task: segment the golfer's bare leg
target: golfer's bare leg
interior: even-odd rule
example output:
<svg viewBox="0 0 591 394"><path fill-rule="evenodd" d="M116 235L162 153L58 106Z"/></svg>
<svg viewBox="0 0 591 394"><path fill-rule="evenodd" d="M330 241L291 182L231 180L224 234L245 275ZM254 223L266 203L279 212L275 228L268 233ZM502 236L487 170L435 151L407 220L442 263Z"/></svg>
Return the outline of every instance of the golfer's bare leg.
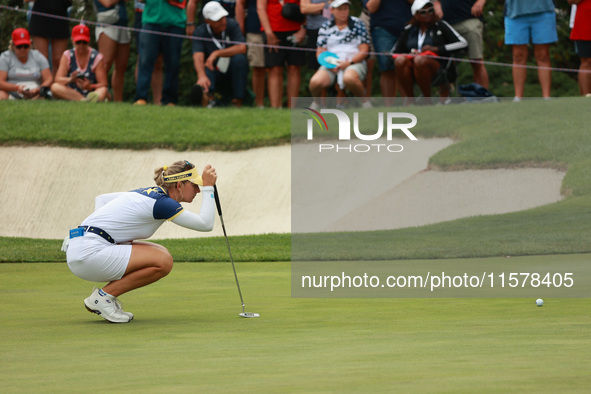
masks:
<svg viewBox="0 0 591 394"><path fill-rule="evenodd" d="M166 248L160 245L148 242L137 241L132 244L132 250L130 260L126 271L124 275L121 279L111 282L102 289L104 291L116 297L130 291L147 285L157 281L167 275L171 271L173 264L173 258Z"/></svg>

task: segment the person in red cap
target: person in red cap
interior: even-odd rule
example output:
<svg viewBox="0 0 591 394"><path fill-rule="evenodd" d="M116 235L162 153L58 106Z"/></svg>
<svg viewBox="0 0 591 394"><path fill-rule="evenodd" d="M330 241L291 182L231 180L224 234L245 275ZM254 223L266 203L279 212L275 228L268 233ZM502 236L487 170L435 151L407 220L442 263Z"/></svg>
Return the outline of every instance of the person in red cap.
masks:
<svg viewBox="0 0 591 394"><path fill-rule="evenodd" d="M21 99L35 99L46 95L53 80L48 61L38 50L32 49L32 45L29 33L25 28L17 28L12 33L12 38L9 50L5 51L0 56L0 100L12 98Z"/></svg>
<svg viewBox="0 0 591 394"><path fill-rule="evenodd" d="M107 74L103 59L103 55L93 48L89 47L90 37L90 29L85 25L79 24L72 29L72 41L74 44L74 48L65 51L62 56L55 80L51 88L54 97L66 100L75 101L79 101L98 102L103 101L107 98L108 90Z"/></svg>

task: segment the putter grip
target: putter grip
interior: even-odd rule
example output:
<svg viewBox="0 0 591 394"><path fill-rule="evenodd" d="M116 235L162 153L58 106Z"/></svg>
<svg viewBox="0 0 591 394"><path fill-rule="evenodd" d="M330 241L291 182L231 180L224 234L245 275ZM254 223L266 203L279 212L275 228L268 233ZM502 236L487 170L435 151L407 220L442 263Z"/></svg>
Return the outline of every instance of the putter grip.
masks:
<svg viewBox="0 0 591 394"><path fill-rule="evenodd" d="M222 216L222 210L220 202L218 192L217 187L214 183L214 196L217 209L219 216Z"/></svg>

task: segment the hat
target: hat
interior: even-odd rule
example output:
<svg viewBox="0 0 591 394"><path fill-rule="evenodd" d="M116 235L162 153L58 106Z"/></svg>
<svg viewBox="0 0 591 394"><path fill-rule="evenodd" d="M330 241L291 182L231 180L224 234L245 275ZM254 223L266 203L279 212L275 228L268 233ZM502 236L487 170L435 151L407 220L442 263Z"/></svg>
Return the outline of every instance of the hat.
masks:
<svg viewBox="0 0 591 394"><path fill-rule="evenodd" d="M331 4L330 3L331 8L337 8L344 4L351 4L349 0L333 0Z"/></svg>
<svg viewBox="0 0 591 394"><path fill-rule="evenodd" d="M170 175L167 176L163 176L165 183L173 183L185 181L189 181L200 186L203 186L203 181L196 168L197 167L195 167L183 172Z"/></svg>
<svg viewBox="0 0 591 394"><path fill-rule="evenodd" d="M81 41L90 42L90 31L88 27L88 26L81 24L75 26L72 30L72 41L75 42Z"/></svg>
<svg viewBox="0 0 591 394"><path fill-rule="evenodd" d="M433 5L432 1L428 0L415 0L412 5L411 8L411 13L413 16L421 9L426 5L429 4Z"/></svg>
<svg viewBox="0 0 591 394"><path fill-rule="evenodd" d="M215 1L210 1L203 7L202 11L204 19L210 20L217 23L221 18L229 15L228 13L222 6L219 2Z"/></svg>
<svg viewBox="0 0 591 394"><path fill-rule="evenodd" d="M16 28L12 33L12 41L15 46L25 44L31 45L30 37L29 33L26 29L22 28Z"/></svg>

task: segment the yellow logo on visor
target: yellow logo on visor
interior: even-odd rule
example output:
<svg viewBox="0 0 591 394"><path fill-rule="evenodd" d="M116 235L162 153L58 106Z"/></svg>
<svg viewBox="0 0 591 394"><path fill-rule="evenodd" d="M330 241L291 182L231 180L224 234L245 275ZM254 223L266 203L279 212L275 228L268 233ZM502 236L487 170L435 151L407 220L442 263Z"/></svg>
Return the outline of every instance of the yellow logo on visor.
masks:
<svg viewBox="0 0 591 394"><path fill-rule="evenodd" d="M195 167L191 169L177 174L173 174L168 176L164 176L164 183L172 183L185 180L188 180L198 185L202 186L203 182L201 177Z"/></svg>

